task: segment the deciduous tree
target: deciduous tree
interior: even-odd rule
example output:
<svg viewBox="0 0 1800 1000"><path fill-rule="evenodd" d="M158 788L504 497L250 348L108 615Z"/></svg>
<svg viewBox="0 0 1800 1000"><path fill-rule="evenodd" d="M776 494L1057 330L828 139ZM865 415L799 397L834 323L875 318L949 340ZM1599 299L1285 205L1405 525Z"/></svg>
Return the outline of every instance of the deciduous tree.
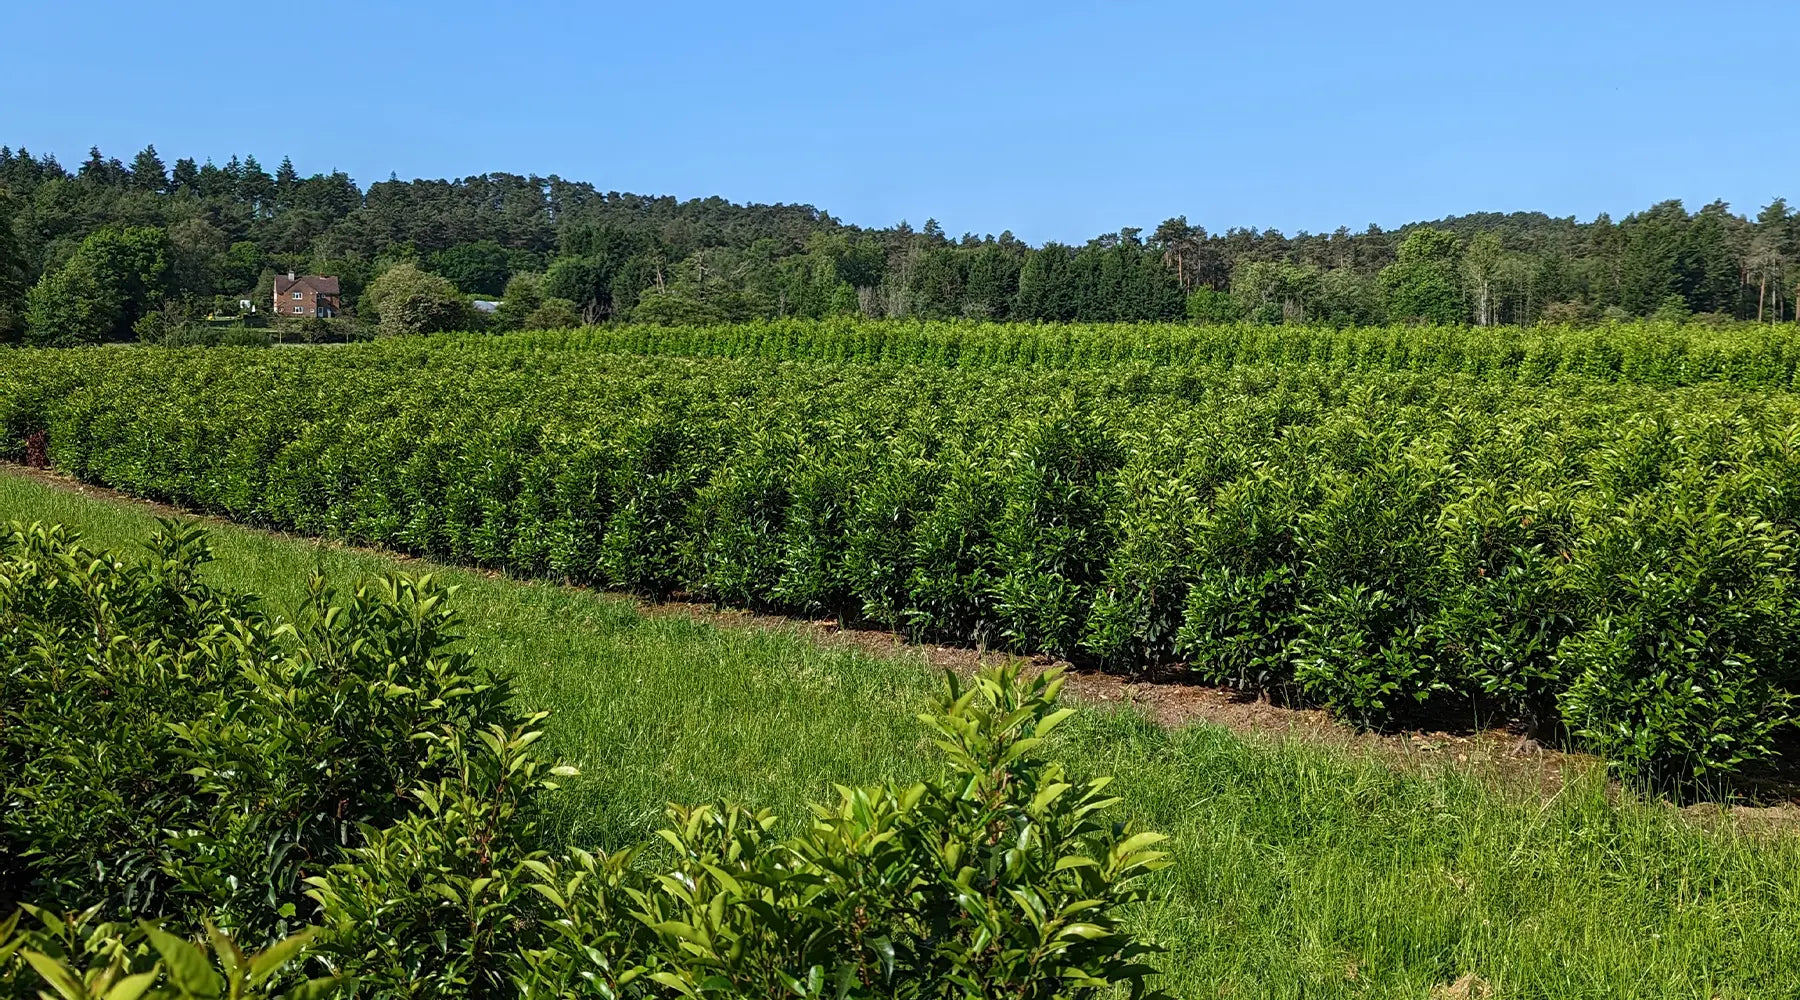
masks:
<svg viewBox="0 0 1800 1000"><path fill-rule="evenodd" d="M546 298L522 321L522 329L567 329L582 325L582 319L578 312L574 303L566 299Z"/></svg>
<svg viewBox="0 0 1800 1000"><path fill-rule="evenodd" d="M1462 259L1464 286L1474 310L1475 324L1481 326L1493 326L1498 322L1500 287L1505 260L1499 237L1491 233L1482 233L1471 241Z"/></svg>
<svg viewBox="0 0 1800 1000"><path fill-rule="evenodd" d="M1390 319L1401 321L1421 321L1448 324L1465 323L1467 315L1463 305L1459 269L1462 253L1462 241L1451 232L1430 227L1422 227L1411 231L1398 248L1396 262L1380 271L1380 281L1383 298Z"/></svg>
<svg viewBox="0 0 1800 1000"><path fill-rule="evenodd" d="M513 275L506 284L502 301L492 317L491 328L501 331L529 328L528 321L545 301L542 292L542 275L528 273ZM575 308L571 303L568 308L571 314L575 314Z"/></svg>
<svg viewBox="0 0 1800 1000"><path fill-rule="evenodd" d="M415 265L408 263L394 266L370 283L362 299L364 306L376 315L380 335L389 336L429 333L457 329L471 325L467 307L452 284L441 276L422 271Z"/></svg>
<svg viewBox="0 0 1800 1000"><path fill-rule="evenodd" d="M508 250L492 239L456 245L433 255L431 259L431 269L449 280L463 293L497 297L503 293L511 273L512 258Z"/></svg>
<svg viewBox="0 0 1800 1000"><path fill-rule="evenodd" d="M130 339L134 322L148 310L159 307L168 292L170 248L167 233L152 227L106 228L89 235L66 263L44 276L30 292L27 315L30 341L42 344L94 343L106 340Z"/></svg>

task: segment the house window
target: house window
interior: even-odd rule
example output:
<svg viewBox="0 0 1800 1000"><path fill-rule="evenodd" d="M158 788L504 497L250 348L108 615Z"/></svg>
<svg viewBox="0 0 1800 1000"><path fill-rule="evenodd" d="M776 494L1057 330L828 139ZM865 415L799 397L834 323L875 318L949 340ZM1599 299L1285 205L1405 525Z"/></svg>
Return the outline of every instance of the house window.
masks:
<svg viewBox="0 0 1800 1000"><path fill-rule="evenodd" d="M301 300L303 297L303 293L297 291L292 293L292 299L297 300Z"/></svg>
<svg viewBox="0 0 1800 1000"><path fill-rule="evenodd" d="M292 310L294 314L303 314L303 307L298 305L293 306Z"/></svg>

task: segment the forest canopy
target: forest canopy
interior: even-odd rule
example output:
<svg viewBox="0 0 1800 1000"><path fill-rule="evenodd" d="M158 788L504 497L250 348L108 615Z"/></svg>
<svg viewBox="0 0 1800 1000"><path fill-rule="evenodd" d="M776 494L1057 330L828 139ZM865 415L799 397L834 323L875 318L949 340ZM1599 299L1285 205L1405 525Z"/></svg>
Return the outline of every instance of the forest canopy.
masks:
<svg viewBox="0 0 1800 1000"><path fill-rule="evenodd" d="M1671 199L1616 221L1603 213L1589 223L1532 212L1470 214L1403 226L1315 233L1236 227L1217 234L1177 216L1148 231L1127 227L1077 245L1025 243L1011 234L950 236L936 223L859 228L809 205L750 204L621 193L562 178L490 173L454 180L382 180L364 188L342 171L304 175L286 158L271 173L252 155L220 164L182 158L169 165L152 145L125 162L95 149L72 171L50 156L0 146L0 342L70 344L163 336L189 322L235 313L240 300L266 304L277 272L338 276L349 323L385 333L620 321L682 324L843 315L1022 321L1193 321L1354 325L1385 323L1578 324L1638 316L1792 322L1800 273L1800 220L1779 197L1750 215L1717 201L1694 211ZM404 264L407 308L380 315L378 279ZM473 299L505 300L498 309L474 310Z"/></svg>

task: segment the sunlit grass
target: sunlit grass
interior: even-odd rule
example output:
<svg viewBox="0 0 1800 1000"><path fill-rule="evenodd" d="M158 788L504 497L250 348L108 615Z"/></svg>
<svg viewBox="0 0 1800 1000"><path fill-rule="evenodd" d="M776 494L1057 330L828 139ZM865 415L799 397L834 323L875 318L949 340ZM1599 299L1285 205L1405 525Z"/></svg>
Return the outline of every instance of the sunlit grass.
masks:
<svg viewBox="0 0 1800 1000"><path fill-rule="evenodd" d="M1240 738L1211 726L1166 732L1126 710L1084 708L1051 750L1082 772L1114 774L1130 815L1172 835L1176 865L1159 876L1160 899L1137 915L1140 931L1167 946L1165 988L1180 997L1426 997L1432 988L1470 972L1495 985L1495 997L1748 998L1800 996L1800 836L1709 831L1671 808L1613 796L1596 779L1581 779L1554 797L1500 788L1450 769L1397 772L1383 762L1341 749ZM800 633L721 629L679 617L645 617L618 597L437 567L455 585L469 643L481 659L515 678L522 703L548 709L555 752L584 770L549 817L559 840L606 845L637 838L655 826L665 801L727 797L772 805L791 818L831 786L918 774L937 765L913 715L938 682L920 661L821 648ZM397 568L386 556L220 526L214 533L217 583L263 594L274 611L293 605L314 568L341 583ZM141 510L0 473L0 518L57 521L76 527L96 546L134 546L152 522Z"/></svg>

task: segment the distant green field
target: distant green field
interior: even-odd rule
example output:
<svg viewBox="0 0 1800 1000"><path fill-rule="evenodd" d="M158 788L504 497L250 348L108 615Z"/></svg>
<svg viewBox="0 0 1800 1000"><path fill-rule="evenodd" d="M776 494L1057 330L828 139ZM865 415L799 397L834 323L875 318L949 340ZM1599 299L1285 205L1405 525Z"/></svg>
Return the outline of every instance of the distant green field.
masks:
<svg viewBox="0 0 1800 1000"><path fill-rule="evenodd" d="M1343 750L1236 737L1208 726L1167 733L1128 711L1085 708L1062 732L1052 751L1083 773L1113 773L1133 816L1172 835L1176 866L1158 875L1158 901L1136 915L1140 932L1168 946L1166 988L1179 997L1426 997L1431 988L1471 972L1496 985L1498 997L1735 999L1800 996L1800 836L1711 832L1667 806L1643 804L1586 779L1545 800L1532 789L1497 788L1448 769L1404 773ZM790 819L831 784L919 773L932 759L913 715L936 681L918 661L823 649L795 633L719 629L677 617L642 617L624 600L585 591L443 568L457 586L470 647L480 658L516 676L522 700L554 711L549 726L557 751L585 771L552 818L558 836L582 844L618 844L651 830L665 801L732 797L773 805ZM265 594L275 610L296 600L311 569L341 580L397 569L382 555L223 526L215 531L218 582ZM152 522L140 508L83 497L11 474L0 474L0 517L69 523L98 546L130 545Z"/></svg>

